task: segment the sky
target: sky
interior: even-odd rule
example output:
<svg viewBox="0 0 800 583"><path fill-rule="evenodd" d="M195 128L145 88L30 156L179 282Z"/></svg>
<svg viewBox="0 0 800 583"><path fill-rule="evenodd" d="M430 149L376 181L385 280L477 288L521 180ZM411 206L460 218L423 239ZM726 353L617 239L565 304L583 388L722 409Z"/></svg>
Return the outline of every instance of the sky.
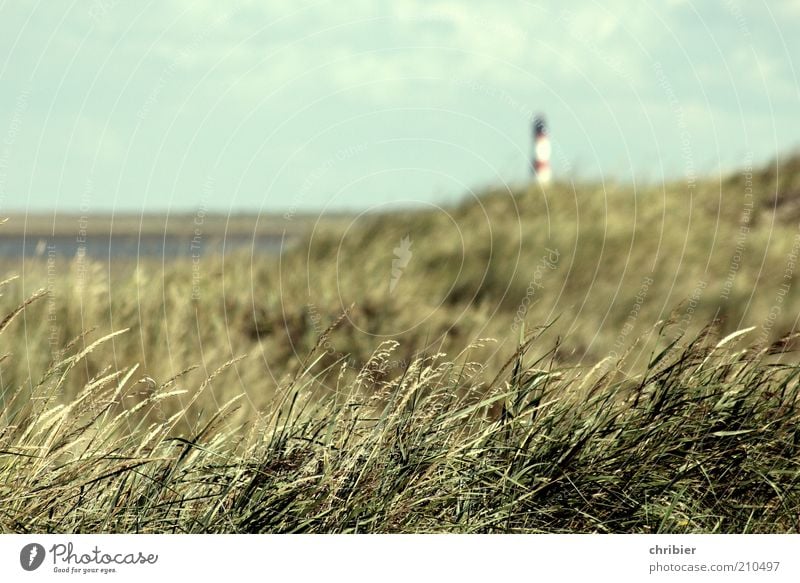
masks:
<svg viewBox="0 0 800 583"><path fill-rule="evenodd" d="M301 212L384 209L394 205L447 204L488 186L519 184L529 179L532 116L545 113L553 146L553 174L558 179L624 180L642 184L714 174L769 161L800 148L800 3L796 0L522 1L388 0L142 1L102 0L58 1L0 0L0 212L215 211Z"/></svg>

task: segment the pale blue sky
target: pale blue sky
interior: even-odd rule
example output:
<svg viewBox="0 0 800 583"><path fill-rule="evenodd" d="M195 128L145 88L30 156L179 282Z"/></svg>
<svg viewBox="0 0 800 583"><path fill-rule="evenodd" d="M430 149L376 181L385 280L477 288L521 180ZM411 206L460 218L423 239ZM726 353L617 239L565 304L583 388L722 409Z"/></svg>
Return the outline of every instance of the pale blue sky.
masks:
<svg viewBox="0 0 800 583"><path fill-rule="evenodd" d="M530 114L546 112L554 144L554 175L652 180L740 167L750 155L756 164L800 146L800 35L800 1L650 1L562 2L421 0L212 2L94 0L43 2L0 0L0 213L27 209L68 211L217 209L270 211L369 208L396 203L447 202L484 185L527 180Z"/></svg>

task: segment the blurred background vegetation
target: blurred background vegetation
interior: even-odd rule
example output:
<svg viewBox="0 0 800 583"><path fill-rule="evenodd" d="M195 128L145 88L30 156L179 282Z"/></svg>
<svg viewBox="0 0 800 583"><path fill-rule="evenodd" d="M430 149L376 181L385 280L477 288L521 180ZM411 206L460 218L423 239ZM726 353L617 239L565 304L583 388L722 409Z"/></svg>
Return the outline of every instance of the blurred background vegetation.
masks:
<svg viewBox="0 0 800 583"><path fill-rule="evenodd" d="M63 398L68 401L91 379L107 370L139 363L138 373L158 384L195 365L182 382L195 387L226 360L244 357L218 376L187 416L214 409L234 395L245 394L239 415L250 418L263 412L279 387L287 385L302 367L314 361L325 386L333 388L340 376L354 376L384 341L400 343L378 374L387 378L399 376L414 357L444 352L454 359L478 339L493 338L463 355L497 372L515 350L521 338L543 326L549 326L528 352L532 358L553 351L556 362L588 371L606 357L628 355L623 372L636 372L659 344L698 331L713 322L721 334L754 325L748 340L766 345L796 330L800 298L794 282L800 239L800 156L774 164L721 177L633 187L626 184L568 183L496 189L465 197L458 206L433 210L396 210L382 214L339 216L322 220L270 217L260 220L274 232L289 231L293 237L282 254L256 254L240 250L221 256L114 259L46 257L4 260L4 273L19 276L4 287L0 311L9 312L38 289L47 290L48 297L29 306L12 325L17 329L6 337L4 351L15 356L0 363L0 381L4 393L33 385L69 342L82 346L113 331L128 330L97 349L69 373ZM256 220L240 217L218 232L253 234ZM107 221L90 218L88 230L108 230ZM139 230L135 221L113 228L117 234ZM19 218L14 218L1 228L14 234ZM226 224L217 216L206 225ZM162 221L155 233L167 233Z"/></svg>

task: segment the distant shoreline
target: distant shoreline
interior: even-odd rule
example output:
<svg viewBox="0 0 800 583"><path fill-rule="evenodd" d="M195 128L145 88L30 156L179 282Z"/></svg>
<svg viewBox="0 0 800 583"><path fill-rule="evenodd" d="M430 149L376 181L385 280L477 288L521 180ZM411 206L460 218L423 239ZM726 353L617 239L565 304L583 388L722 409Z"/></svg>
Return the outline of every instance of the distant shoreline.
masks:
<svg viewBox="0 0 800 583"><path fill-rule="evenodd" d="M0 235L0 258L5 259L23 258L27 259L46 258L70 260L74 258L129 260L139 258L190 259L213 255L224 255L234 252L247 252L256 255L277 255L294 245L300 237L296 234L255 235L239 233L190 235L186 234L125 234L77 236L27 233L23 235Z"/></svg>
<svg viewBox="0 0 800 583"><path fill-rule="evenodd" d="M5 222L0 225L0 238L16 237L37 238L73 236L77 239L82 237L139 236L193 237L199 235L205 237L245 236L256 237L296 237L317 226L335 224L349 219L349 215L337 214L318 216L311 214L295 214L288 218L283 215L246 213L229 215L218 213L198 211L174 213L148 213L92 214L68 213L58 214L37 212L28 214L16 213L0 216Z"/></svg>

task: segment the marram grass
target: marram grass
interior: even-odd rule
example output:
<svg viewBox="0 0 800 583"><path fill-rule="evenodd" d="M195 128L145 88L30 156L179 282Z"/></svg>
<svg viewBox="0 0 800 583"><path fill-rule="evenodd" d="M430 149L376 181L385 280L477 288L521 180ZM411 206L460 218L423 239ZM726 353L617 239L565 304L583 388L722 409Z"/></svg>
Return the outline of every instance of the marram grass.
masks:
<svg viewBox="0 0 800 583"><path fill-rule="evenodd" d="M699 181L691 195L681 183L636 188L573 183L485 193L443 213L402 211L366 217L351 229L331 224L311 232L304 244L275 258L229 257L170 263L26 259L14 269L21 277L0 286L0 532L800 532L798 370L792 348L800 297L792 285L800 242L798 200L800 155L752 173L753 209L744 198L749 178L741 174ZM525 335L524 328L548 323L540 335Z"/></svg>
<svg viewBox="0 0 800 583"><path fill-rule="evenodd" d="M181 376L158 384L140 377L137 366L99 372L67 405L59 398L69 371L113 336L96 339L83 349L73 342L30 390L6 395L0 430L0 532L286 533L547 532L797 532L800 528L800 422L797 366L769 362L772 349L737 348L738 337L717 341L708 330L694 341L677 341L652 356L644 374L627 377L614 365L595 368L590 374L559 366L546 357L528 363L527 350L538 338L527 339L498 374L489 378L483 365L469 362L465 352L452 362L440 353L414 359L398 377L388 380L374 372L391 359L396 343L383 343L355 378L342 374L336 386L320 383L319 361L310 358L304 369L277 392L269 414L244 426L230 422L239 399L234 397L197 421L183 413L155 415L162 403L181 398L187 411L231 361L198 386L180 390Z"/></svg>

